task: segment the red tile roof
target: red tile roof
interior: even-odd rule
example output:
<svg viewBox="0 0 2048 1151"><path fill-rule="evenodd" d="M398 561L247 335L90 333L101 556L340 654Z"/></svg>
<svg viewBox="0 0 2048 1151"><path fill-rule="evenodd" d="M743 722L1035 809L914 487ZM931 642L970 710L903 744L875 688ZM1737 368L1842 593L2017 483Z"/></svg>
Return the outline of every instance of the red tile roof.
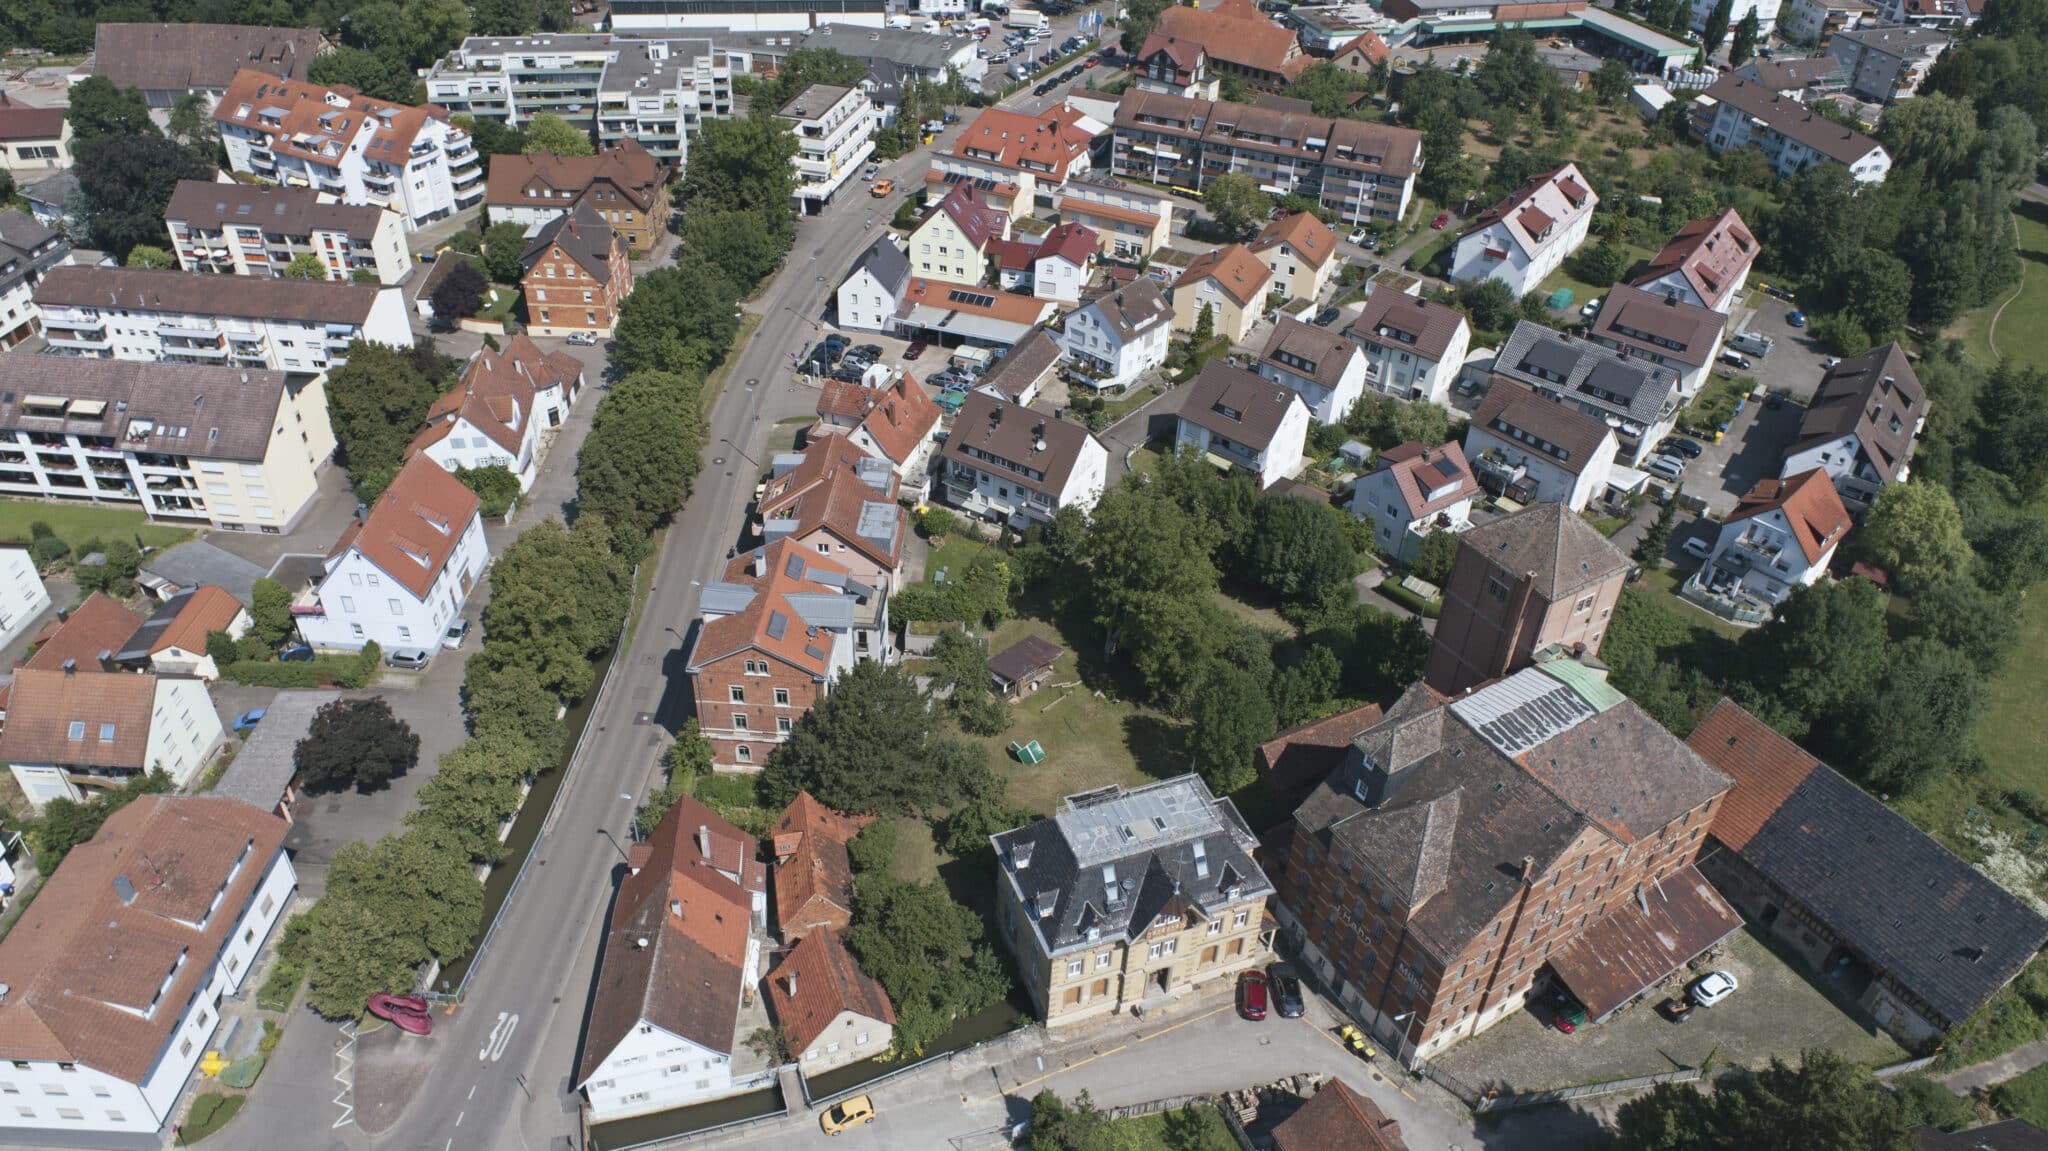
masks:
<svg viewBox="0 0 2048 1151"><path fill-rule="evenodd" d="M1381 453L1377 461L1390 470L1413 520L1419 520L1478 494L1479 487L1459 443L1451 441L1435 448L1416 442L1405 443ZM1448 491L1432 498L1431 492L1448 487Z"/></svg>
<svg viewBox="0 0 2048 1151"><path fill-rule="evenodd" d="M1271 1139L1277 1151L1408 1151L1397 1122L1385 1115L1378 1105L1334 1077L1301 1107L1273 1128Z"/></svg>
<svg viewBox="0 0 2048 1151"><path fill-rule="evenodd" d="M1293 801L1305 796L1343 761L1353 738L1380 722L1384 715L1379 704L1367 704L1322 719L1311 721L1278 733L1259 747L1257 765L1269 787L1281 798Z"/></svg>
<svg viewBox="0 0 2048 1151"><path fill-rule="evenodd" d="M1067 222L1056 226L1044 235L1037 247L1036 258L1060 257L1068 262L1085 268L1098 250L1099 236L1093 229L1077 222Z"/></svg>
<svg viewBox="0 0 2048 1151"><path fill-rule="evenodd" d="M343 156L353 151L365 158L402 169L409 163L411 144L429 119L447 119L446 110L434 104L410 106L367 97L346 86L324 86L245 69L237 73L214 110L214 120L270 135L274 151L339 170ZM260 115L267 107L283 111L278 124L264 123ZM356 147L364 120L374 120L378 127Z"/></svg>
<svg viewBox="0 0 2048 1151"><path fill-rule="evenodd" d="M1816 468L1785 479L1765 479L1758 482L1723 521L1725 525L1780 509L1809 565L1820 562L1853 523L1829 476L1824 470Z"/></svg>
<svg viewBox="0 0 2048 1151"><path fill-rule="evenodd" d="M148 767L147 752L157 681L156 675L81 670L74 673L23 668L16 673L8 703L7 724L0 732L0 761L21 764L47 764L139 770Z"/></svg>
<svg viewBox="0 0 2048 1151"><path fill-rule="evenodd" d="M330 563L354 548L420 599L426 597L481 505L477 496L433 460L417 456L408 460L362 521L352 522L328 553Z"/></svg>
<svg viewBox="0 0 2048 1151"><path fill-rule="evenodd" d="M1759 251L1759 245L1737 212L1730 208L1719 215L1696 220L1685 225L1655 257L1644 274L1631 282L1640 287L1674 272L1681 273L1709 307L1718 308L1748 272Z"/></svg>
<svg viewBox="0 0 2048 1151"><path fill-rule="evenodd" d="M1592 211L1597 201L1588 190L1576 165L1568 163L1559 168L1534 175L1503 199L1479 214L1461 234L1461 238L1481 231L1495 223L1507 221L1511 238L1527 252L1534 253L1564 234L1555 225L1574 223L1576 217Z"/></svg>
<svg viewBox="0 0 2048 1151"><path fill-rule="evenodd" d="M822 923L845 923L851 912L852 876L847 841L874 820L874 816L852 816L831 810L801 791L775 827L774 848L778 863L773 874L778 930L788 939Z"/></svg>
<svg viewBox="0 0 2048 1151"><path fill-rule="evenodd" d="M797 544L787 537L735 558L725 574L725 581L753 587L755 594L742 610L705 619L691 661L692 671L743 651L752 650L771 655L800 670L821 677L828 671L831 638L810 636L800 615L784 596L791 593L823 591L836 594L840 589L817 583L810 578L815 571L849 576L846 568Z"/></svg>
<svg viewBox="0 0 2048 1151"><path fill-rule="evenodd" d="M1191 288L1202 279L1214 279L1222 290L1242 307L1249 306L1259 300L1271 278L1270 269L1242 244L1234 243L1197 256L1174 282L1175 289Z"/></svg>
<svg viewBox="0 0 2048 1151"><path fill-rule="evenodd" d="M225 588L214 585L203 585L193 590L170 625L160 633L151 650L152 654L175 648L190 652L204 653L206 649L208 633L215 631L227 631L243 607Z"/></svg>
<svg viewBox="0 0 2048 1151"><path fill-rule="evenodd" d="M984 196L970 183L963 182L955 185L939 204L937 210L950 217L966 239L977 251L984 250L992 238L1000 238L1007 229L1008 213L988 205Z"/></svg>
<svg viewBox="0 0 2048 1151"><path fill-rule="evenodd" d="M811 1048L842 1013L850 1011L893 1027L896 1019L892 1003L879 983L862 972L835 931L821 930L808 933L769 975L769 1000L777 1023L789 1034L794 1048L800 1052Z"/></svg>
<svg viewBox="0 0 2048 1151"><path fill-rule="evenodd" d="M1206 10L1172 5L1159 15L1155 32L1201 44L1212 60L1292 78L1313 61L1302 52L1295 32L1278 26L1257 9L1251 0L1227 0Z"/></svg>
<svg viewBox="0 0 2048 1151"><path fill-rule="evenodd" d="M789 535L799 539L822 527L891 572L900 566L902 546L908 532L908 511L899 508L893 537L886 546L860 532L864 510L869 503L894 502L901 483L893 471L883 473L887 483L880 489L869 486L856 469L861 461L868 458L844 436L821 435L814 438L797 467L771 480L756 508L761 518L796 522Z"/></svg>
<svg viewBox="0 0 2048 1151"><path fill-rule="evenodd" d="M486 435L516 460L534 412L535 398L532 378L518 370L497 370L494 365L501 357L493 356L493 367L478 370L474 361L457 387L437 398L425 418L425 425L407 448L408 457L428 445L446 438L458 422L465 421Z"/></svg>
<svg viewBox="0 0 2048 1151"><path fill-rule="evenodd" d="M1057 183L1065 181L1069 165L1087 154L1091 136L1076 125L1082 114L1062 103L1036 117L995 107L984 109L954 143L951 155L962 160L972 160L1010 169L1028 169Z"/></svg>
<svg viewBox="0 0 2048 1151"><path fill-rule="evenodd" d="M1357 53L1369 69L1375 67L1390 57L1391 51L1384 41L1375 33L1368 31L1358 36L1334 53L1332 57L1340 59L1348 54Z"/></svg>
<svg viewBox="0 0 2048 1151"><path fill-rule="evenodd" d="M585 370L580 361L565 352L545 352L522 331L508 340L499 352L484 347L465 366L462 383L476 388L484 394L494 394L497 389L512 386L495 382L495 377L514 372L523 377L529 390L536 392L553 387L562 389L565 396Z"/></svg>
<svg viewBox="0 0 2048 1151"><path fill-rule="evenodd" d="M100 670L100 653L118 653L143 625L145 619L101 592L95 592L63 621L49 625L38 639L34 655L21 666L29 669L60 670L66 660L75 660L77 669Z"/></svg>
<svg viewBox="0 0 2048 1151"><path fill-rule="evenodd" d="M890 385L874 390L873 407L861 425L882 452L892 463L900 465L910 458L920 444L929 438L942 419L942 412L913 377L905 371Z"/></svg>
<svg viewBox="0 0 2048 1151"><path fill-rule="evenodd" d="M0 95L0 141L33 141L59 138L64 128L66 113L65 107L38 107L17 102Z"/></svg>
<svg viewBox="0 0 2048 1151"><path fill-rule="evenodd" d="M1735 779L1735 786L1725 793L1713 818L1712 835L1730 848L1740 852L1821 763L1814 757L1733 702L1724 698L1697 726L1686 742L1714 767Z"/></svg>
<svg viewBox="0 0 2048 1151"><path fill-rule="evenodd" d="M1337 240L1335 234L1312 212L1298 211L1269 222L1249 247L1256 254L1282 244L1288 245L1315 268L1320 269L1335 255Z"/></svg>

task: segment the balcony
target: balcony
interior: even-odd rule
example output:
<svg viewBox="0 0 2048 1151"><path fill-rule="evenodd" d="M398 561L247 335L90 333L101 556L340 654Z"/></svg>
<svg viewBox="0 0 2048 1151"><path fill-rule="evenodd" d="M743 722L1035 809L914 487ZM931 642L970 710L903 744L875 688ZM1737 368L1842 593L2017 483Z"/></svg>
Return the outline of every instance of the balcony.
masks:
<svg viewBox="0 0 2048 1151"><path fill-rule="evenodd" d="M201 323L166 321L158 325L158 336L165 341L176 339L198 340L211 342L219 339L219 330L210 323Z"/></svg>
<svg viewBox="0 0 2048 1151"><path fill-rule="evenodd" d="M103 333L103 329L93 329L78 331L55 328L46 328L44 333L47 340L53 347L86 350L104 350L110 348L110 341L102 334L91 334L95 332Z"/></svg>
<svg viewBox="0 0 2048 1151"><path fill-rule="evenodd" d="M480 165L470 165L470 166L453 170L450 175L451 184L458 188L460 188L475 182L482 176L482 169Z"/></svg>
<svg viewBox="0 0 2048 1151"><path fill-rule="evenodd" d="M290 605L290 613L297 616L325 617L326 613L317 585L308 583L293 599Z"/></svg>

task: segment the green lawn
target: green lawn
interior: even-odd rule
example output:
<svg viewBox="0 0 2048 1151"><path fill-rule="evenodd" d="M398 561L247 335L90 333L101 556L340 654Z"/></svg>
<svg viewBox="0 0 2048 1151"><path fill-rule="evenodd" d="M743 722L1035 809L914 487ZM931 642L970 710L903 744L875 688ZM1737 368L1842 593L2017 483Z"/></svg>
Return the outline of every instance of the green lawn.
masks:
<svg viewBox="0 0 2048 1151"><path fill-rule="evenodd" d="M490 289L484 305L477 313L474 318L481 321L502 323L511 318L514 308L520 297L518 288L494 284Z"/></svg>
<svg viewBox="0 0 2048 1151"><path fill-rule="evenodd" d="M1115 1121L1114 1127L1117 1137L1113 1145L1133 1151L1234 1151L1238 1146L1221 1113L1213 1105L1193 1105L1179 1110Z"/></svg>
<svg viewBox="0 0 2048 1151"><path fill-rule="evenodd" d="M1993 1088L1991 1099L2000 1114L2025 1120L2038 1126L2048 1125L2048 1067L2038 1067Z"/></svg>
<svg viewBox="0 0 2048 1151"><path fill-rule="evenodd" d="M1565 265L1545 279L1537 290L1537 295L1546 298L1560 287L1571 289L1574 297L1567 311L1558 313L1577 320L1579 309L1596 298L1603 298L1613 285L1588 283L1573 276L1569 270L1572 262L1568 260ZM1655 256L1654 250L1630 243L1627 247L1631 257L1630 268L1647 261Z"/></svg>
<svg viewBox="0 0 2048 1151"><path fill-rule="evenodd" d="M925 566L926 580L931 581L942 570L947 571L947 578L957 580L965 576L971 563L988 545L974 535L967 533L956 533L948 536L940 546L930 552Z"/></svg>
<svg viewBox="0 0 2048 1151"><path fill-rule="evenodd" d="M1256 605L1222 592L1217 592L1218 601L1228 613L1267 631L1277 632L1290 637L1298 632L1294 625L1273 609Z"/></svg>
<svg viewBox="0 0 2048 1151"><path fill-rule="evenodd" d="M2028 366L2048 367L2048 328L2037 321L2048 312L2048 209L2022 201L2016 214L2023 281L1986 306L1971 311L1948 332L1965 340L1967 353L1987 366L2009 356ZM1994 316L1996 320L1995 347L1993 340Z"/></svg>
<svg viewBox="0 0 2048 1151"><path fill-rule="evenodd" d="M1672 613L1689 624L1695 631L1710 631L1732 640L1740 640L1749 632L1679 597L1678 590L1685 574L1674 568L1651 568L1645 570L1640 582L1643 587L1667 598Z"/></svg>
<svg viewBox="0 0 2048 1151"><path fill-rule="evenodd" d="M2043 693L2048 691L2048 582L2035 586L2025 600L2018 643L2014 644L1999 675L1987 684L1987 704L1978 732L1979 750L1987 764L1989 781L2010 788L2026 788L2048 796L2048 760L2041 752L2040 716Z"/></svg>
<svg viewBox="0 0 2048 1151"><path fill-rule="evenodd" d="M30 524L41 521L76 551L90 539L135 538L145 547L165 547L186 540L191 534L189 529L174 525L149 522L140 510L79 503L45 503L0 499L0 540L26 543L30 538Z"/></svg>

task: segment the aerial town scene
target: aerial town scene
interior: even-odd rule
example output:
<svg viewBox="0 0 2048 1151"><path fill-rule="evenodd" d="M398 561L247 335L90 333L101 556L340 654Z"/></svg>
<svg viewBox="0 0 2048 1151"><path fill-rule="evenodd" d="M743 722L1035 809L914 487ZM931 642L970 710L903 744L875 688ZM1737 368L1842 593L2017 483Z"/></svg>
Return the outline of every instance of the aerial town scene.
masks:
<svg viewBox="0 0 2048 1151"><path fill-rule="evenodd" d="M128 1151L784 1151L2048 1151L2048 0L7 0L0 18L0 1148Z"/></svg>

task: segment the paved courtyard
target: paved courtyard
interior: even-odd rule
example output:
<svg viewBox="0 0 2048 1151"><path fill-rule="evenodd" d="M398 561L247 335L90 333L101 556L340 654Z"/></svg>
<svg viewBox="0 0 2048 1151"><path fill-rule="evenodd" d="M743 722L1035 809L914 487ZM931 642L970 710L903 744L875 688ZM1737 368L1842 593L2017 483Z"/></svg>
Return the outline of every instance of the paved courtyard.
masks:
<svg viewBox="0 0 2048 1151"><path fill-rule="evenodd" d="M1581 1085L1697 1067L1711 1055L1718 1065L1762 1066L1773 1054L1794 1060L1804 1048L1828 1048L1854 1061L1882 1065L1907 1057L1894 1041L1841 1009L1802 972L1791 967L1745 930L1728 938L1712 967L1735 975L1738 992L1715 1008L1695 1011L1688 1022L1674 1025L1655 1010L1656 1003L1682 985L1680 977L1604 1022L1564 1035L1551 1026L1549 1010L1536 1004L1438 1058L1434 1063L1480 1091L1491 1087L1520 1092Z"/></svg>

